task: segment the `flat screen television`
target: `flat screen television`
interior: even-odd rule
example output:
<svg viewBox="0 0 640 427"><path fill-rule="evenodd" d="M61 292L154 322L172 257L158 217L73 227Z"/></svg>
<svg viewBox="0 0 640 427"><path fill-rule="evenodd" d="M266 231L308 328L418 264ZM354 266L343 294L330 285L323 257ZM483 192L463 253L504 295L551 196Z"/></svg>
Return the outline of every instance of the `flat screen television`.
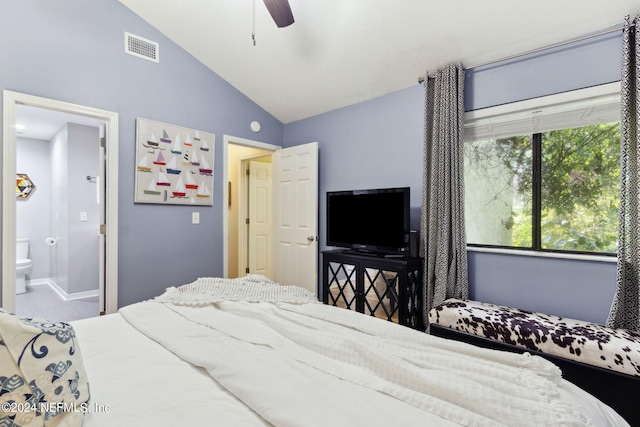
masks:
<svg viewBox="0 0 640 427"><path fill-rule="evenodd" d="M342 247L359 252L383 255L388 254L401 254L408 251L409 227L410 191L409 187L397 188L341 191L327 192L326 209L326 242L328 246Z"/></svg>

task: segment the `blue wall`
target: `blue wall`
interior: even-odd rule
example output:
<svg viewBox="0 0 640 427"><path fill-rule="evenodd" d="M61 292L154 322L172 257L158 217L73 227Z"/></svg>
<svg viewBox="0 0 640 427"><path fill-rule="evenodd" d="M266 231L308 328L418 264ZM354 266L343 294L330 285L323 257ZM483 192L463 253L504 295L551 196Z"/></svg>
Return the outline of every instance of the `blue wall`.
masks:
<svg viewBox="0 0 640 427"><path fill-rule="evenodd" d="M422 87L416 86L363 103L354 105L290 124L285 126L284 146L292 146L307 142L315 141L319 142L320 234L322 244L325 236L325 191L410 186L413 211L411 217L412 227L418 227L421 195L422 147L424 91Z"/></svg>
<svg viewBox="0 0 640 427"><path fill-rule="evenodd" d="M597 261L584 261L531 256L484 253L468 251L470 292L471 299L504 305L598 323L605 323L615 291L616 263Z"/></svg>
<svg viewBox="0 0 640 427"><path fill-rule="evenodd" d="M621 31L612 33L533 54L468 70L466 74L465 91L465 110L469 111L532 98L619 81L621 62Z"/></svg>
<svg viewBox="0 0 640 427"><path fill-rule="evenodd" d="M402 186L411 186L412 226L418 228L422 180L424 89L420 84L410 88L375 99L286 125L284 131L284 146L290 146L314 140L319 141L320 159L320 245L325 249L325 193L332 190ZM469 257L471 298L600 323L605 323L615 289L615 263L470 252ZM606 35L513 60L467 70L465 87L465 107L467 111L616 81L620 80L620 32ZM416 70L416 77L424 70Z"/></svg>
<svg viewBox="0 0 640 427"><path fill-rule="evenodd" d="M379 98L284 126L121 4L113 0L57 0L53 2L22 0L4 4L0 21L0 88L118 112L120 121L119 250L119 302L120 306L155 296L169 286L185 283L203 275L222 275L222 214L221 145L223 133L252 139L248 124L255 119L262 123L261 140L272 144L290 146L318 140L320 149L320 227L321 247L324 241L324 199L325 191L358 188L410 186L412 190L412 226L417 229L422 185L423 87L418 85ZM603 323L608 312L615 284L615 264L480 253L469 253L471 292L473 298ZM201 225L190 224L192 207L133 204L135 121L136 116L216 133L214 207L200 207ZM505 63L468 70L465 102L468 110L619 80L620 34L614 34ZM160 43L160 64L156 64L123 53L124 30ZM156 232L158 222L176 224L172 230L161 235ZM425 71L416 69L416 77Z"/></svg>
<svg viewBox="0 0 640 427"><path fill-rule="evenodd" d="M255 137L248 124L255 119L262 124L261 141L281 145L283 136L283 125L116 0L58 0L54 1L22 0L3 3L0 24L0 88L117 112L119 116L119 290L119 306L125 305L158 295L168 286L183 284L205 275L221 276L223 271L222 210L226 205L222 200L222 136L228 134L245 138ZM213 207L169 206L134 204L135 136L135 120L141 117L209 132L216 133ZM124 53L124 31L160 43L159 65ZM191 225L191 213L194 209L201 212L200 225ZM158 233L158 223L174 224L167 232Z"/></svg>

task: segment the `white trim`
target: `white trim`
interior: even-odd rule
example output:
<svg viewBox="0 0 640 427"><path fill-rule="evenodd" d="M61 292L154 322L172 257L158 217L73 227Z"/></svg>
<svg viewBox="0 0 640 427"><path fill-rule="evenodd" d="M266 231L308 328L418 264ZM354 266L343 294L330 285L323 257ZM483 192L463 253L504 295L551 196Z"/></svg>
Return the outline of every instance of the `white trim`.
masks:
<svg viewBox="0 0 640 427"><path fill-rule="evenodd" d="M2 267L1 271L2 283L2 307L10 311L15 311L15 259L16 213L15 188L14 178L16 173L16 136L14 125L16 118L16 104L19 104L58 111L95 118L106 122L107 130L106 188L107 206L106 218L107 232L106 236L105 309L106 313L117 312L118 274L118 118L117 113L11 91L3 90L3 138L2 161L3 168L2 199Z"/></svg>
<svg viewBox="0 0 640 427"><path fill-rule="evenodd" d="M2 278L0 285L2 289L2 307L11 312L15 311L15 261L16 257L15 253L16 229L16 217L15 184L13 179L8 179L16 174L16 136L14 125L16 121L15 102L5 89L3 95L3 143L2 156L3 172L2 195L2 266L1 270Z"/></svg>
<svg viewBox="0 0 640 427"><path fill-rule="evenodd" d="M561 104L581 100L586 98L616 94L620 95L621 87L621 82L616 82L605 84L541 97L475 110L464 113L464 122L503 115L539 107L545 105Z"/></svg>
<svg viewBox="0 0 640 427"><path fill-rule="evenodd" d="M521 256L534 257L550 258L585 261L594 261L612 263L617 263L617 257L600 255L563 253L523 250L503 248L477 247L471 246L467 246L467 251L471 252L490 253Z"/></svg>
<svg viewBox="0 0 640 427"><path fill-rule="evenodd" d="M38 279L27 281L27 286L36 286L47 285L60 296L63 300L68 301L76 300L93 297L99 297L99 290L87 291L80 292L68 294L51 278L46 278L44 279ZM96 317L98 314L96 312Z"/></svg>
<svg viewBox="0 0 640 427"><path fill-rule="evenodd" d="M228 210L226 201L228 200L228 188L226 184L229 180L228 173L229 173L228 158L228 145L230 144L239 145L271 151L273 152L282 149L282 147L275 145L233 136L224 134L223 137L222 150L223 162L222 189L223 187L222 195L223 225L223 277L228 278Z"/></svg>
<svg viewBox="0 0 640 427"><path fill-rule="evenodd" d="M38 279L28 280L27 279L26 284L30 286L37 286L44 285L53 286L52 283L54 282L53 279L49 278L44 278L42 279Z"/></svg>

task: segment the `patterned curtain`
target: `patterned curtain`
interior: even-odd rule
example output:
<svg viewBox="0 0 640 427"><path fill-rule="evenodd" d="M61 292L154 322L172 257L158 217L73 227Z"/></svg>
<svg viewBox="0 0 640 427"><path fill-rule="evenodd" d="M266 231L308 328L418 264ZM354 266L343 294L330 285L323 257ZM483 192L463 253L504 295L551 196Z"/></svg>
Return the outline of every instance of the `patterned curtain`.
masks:
<svg viewBox="0 0 640 427"><path fill-rule="evenodd" d="M464 100L463 96L465 71L461 64L453 64L436 72L435 77L425 76L425 130L423 184L421 219L422 238L421 253L425 258L423 296L423 314L425 322L429 321L426 313L434 306L451 297L468 299L468 282L466 240L464 214L463 150Z"/></svg>
<svg viewBox="0 0 640 427"><path fill-rule="evenodd" d="M617 264L617 289L607 323L610 327L640 330L640 206L639 202L640 192L640 135L638 127L640 123L640 53L638 33L639 16L631 23L627 15L623 32L621 96L621 189L619 220Z"/></svg>

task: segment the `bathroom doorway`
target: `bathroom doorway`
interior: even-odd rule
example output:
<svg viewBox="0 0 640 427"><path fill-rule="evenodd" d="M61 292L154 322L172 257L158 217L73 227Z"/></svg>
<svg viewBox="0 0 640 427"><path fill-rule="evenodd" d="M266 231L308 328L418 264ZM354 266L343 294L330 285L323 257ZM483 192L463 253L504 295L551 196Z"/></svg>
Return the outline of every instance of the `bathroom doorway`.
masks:
<svg viewBox="0 0 640 427"><path fill-rule="evenodd" d="M69 321L115 311L117 307L116 267L117 229L117 192L105 190L117 186L117 114L91 108L5 91L5 107L3 114L3 173L2 306L22 316L42 317L56 321ZM23 188L31 186L27 195L20 195L19 178L24 179ZM20 289L23 278L26 290ZM9 259L15 260L11 267Z"/></svg>
<svg viewBox="0 0 640 427"><path fill-rule="evenodd" d="M105 121L40 108L17 105L16 168L17 176L30 181L23 184L33 186L27 195L17 198L16 205L16 290L15 311L19 316L44 318L59 321L68 321L97 316L99 312L99 282L100 246L99 229L104 203L100 186L104 178L100 176L99 163L101 158L100 133Z"/></svg>

